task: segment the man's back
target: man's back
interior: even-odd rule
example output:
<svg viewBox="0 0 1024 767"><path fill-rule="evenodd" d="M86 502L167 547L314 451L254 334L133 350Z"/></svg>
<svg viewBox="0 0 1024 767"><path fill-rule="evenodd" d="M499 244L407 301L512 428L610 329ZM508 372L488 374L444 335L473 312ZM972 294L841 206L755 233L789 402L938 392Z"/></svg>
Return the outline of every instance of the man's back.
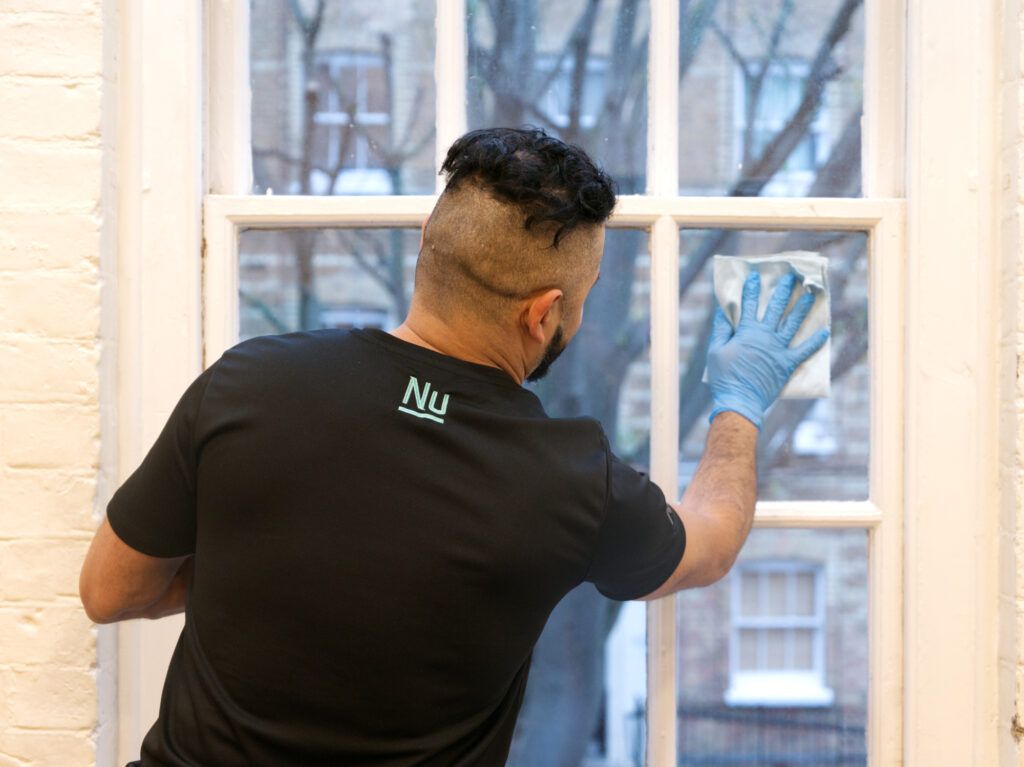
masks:
<svg viewBox="0 0 1024 767"><path fill-rule="evenodd" d="M187 624L168 675L159 726L148 736L143 753L157 763L278 764L503 764L525 684L530 652L552 607L573 587L588 578L621 599L643 595L664 582L682 554L682 531L674 530L659 490L614 460L595 421L547 419L537 399L500 370L454 359L375 331L324 331L254 339L231 350L189 389L146 463L113 500L108 512L114 531L130 545L160 557L189 553L194 528L195 568ZM626 512L642 553L623 556L618 520ZM181 509L190 492L195 500L194 517ZM169 486L165 468L173 463L181 470Z"/></svg>

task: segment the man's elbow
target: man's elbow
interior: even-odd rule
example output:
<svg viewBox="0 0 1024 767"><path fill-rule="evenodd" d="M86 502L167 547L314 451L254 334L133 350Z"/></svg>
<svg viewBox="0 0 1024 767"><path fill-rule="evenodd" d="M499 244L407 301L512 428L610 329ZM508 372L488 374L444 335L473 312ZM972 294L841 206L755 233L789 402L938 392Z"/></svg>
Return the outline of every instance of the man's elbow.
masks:
<svg viewBox="0 0 1024 767"><path fill-rule="evenodd" d="M113 603L109 596L89 578L87 573L83 570L79 580L79 596L87 617L96 624L109 624L117 621L121 612L121 607Z"/></svg>
<svg viewBox="0 0 1024 767"><path fill-rule="evenodd" d="M708 582L700 585L707 586L716 583L724 578L728 575L736 561L739 552L737 551L724 552L715 559L708 569Z"/></svg>

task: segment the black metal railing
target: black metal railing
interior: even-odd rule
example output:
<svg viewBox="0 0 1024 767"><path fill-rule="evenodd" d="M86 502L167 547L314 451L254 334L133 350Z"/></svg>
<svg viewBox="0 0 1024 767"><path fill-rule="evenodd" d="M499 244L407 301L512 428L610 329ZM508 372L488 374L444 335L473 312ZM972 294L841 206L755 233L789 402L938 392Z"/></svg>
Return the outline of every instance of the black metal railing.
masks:
<svg viewBox="0 0 1024 767"><path fill-rule="evenodd" d="M792 708L733 707L721 703L681 705L678 710L679 722L678 764L717 767L740 765L747 767L862 767L866 766L866 711L864 707Z"/></svg>

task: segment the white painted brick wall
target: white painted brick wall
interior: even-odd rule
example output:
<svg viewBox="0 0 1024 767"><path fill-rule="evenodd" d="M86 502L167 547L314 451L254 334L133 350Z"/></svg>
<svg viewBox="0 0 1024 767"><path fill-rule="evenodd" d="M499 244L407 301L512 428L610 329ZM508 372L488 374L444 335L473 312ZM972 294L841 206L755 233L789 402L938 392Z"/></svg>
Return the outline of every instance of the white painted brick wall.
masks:
<svg viewBox="0 0 1024 767"><path fill-rule="evenodd" d="M1016 67L1012 62L1006 65L1008 83L1017 87L1016 142L1005 150L1004 163L1009 172L1016 171L1015 183L1010 184L1010 191L1016 198L1018 257L1016 280L1018 294L1016 346L1017 350L1016 395L1017 428L1016 433L1016 479L1014 499L1016 510L1014 537L1016 588L1014 599L1017 616L1016 628L1017 652L1016 682L1014 691L1017 726L1022 725L1020 720L1024 706L1024 416L1024 354L1024 42L1017 50ZM1018 7L1017 39L1024 40L1024 8ZM1018 767L1024 767L1024 750L1021 746L1020 732L1016 732Z"/></svg>
<svg viewBox="0 0 1024 767"><path fill-rule="evenodd" d="M77 574L94 527L93 510L99 451L99 283L101 160L100 134L103 36L100 0L3 0L0 4L0 210L0 760L0 765L94 765L97 719L95 631L82 612L77 596Z"/></svg>

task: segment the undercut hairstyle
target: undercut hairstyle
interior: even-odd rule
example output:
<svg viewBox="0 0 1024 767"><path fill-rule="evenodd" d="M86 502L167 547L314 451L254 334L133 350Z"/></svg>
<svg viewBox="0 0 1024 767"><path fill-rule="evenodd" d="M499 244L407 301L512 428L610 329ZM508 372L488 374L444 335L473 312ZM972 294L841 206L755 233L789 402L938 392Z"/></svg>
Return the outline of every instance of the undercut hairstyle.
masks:
<svg viewBox="0 0 1024 767"><path fill-rule="evenodd" d="M609 218L615 203L616 183L581 150L536 128L492 128L469 132L452 145L442 166L447 185L425 227L423 246L417 266L416 289L441 315L469 308L482 317L491 317L500 306L548 288L561 288L569 300L571 292L581 291L580 279L594 263L595 248L598 255L604 222Z"/></svg>
<svg viewBox="0 0 1024 767"><path fill-rule="evenodd" d="M548 135L540 128L493 128L471 131L451 145L441 169L447 179L446 190L457 188L468 178L500 200L516 206L525 214L524 227L528 230L536 224L551 222L558 224L552 244L556 249L562 236L581 224L600 224L608 219L615 204L616 187L614 181L590 159L584 150Z"/></svg>

